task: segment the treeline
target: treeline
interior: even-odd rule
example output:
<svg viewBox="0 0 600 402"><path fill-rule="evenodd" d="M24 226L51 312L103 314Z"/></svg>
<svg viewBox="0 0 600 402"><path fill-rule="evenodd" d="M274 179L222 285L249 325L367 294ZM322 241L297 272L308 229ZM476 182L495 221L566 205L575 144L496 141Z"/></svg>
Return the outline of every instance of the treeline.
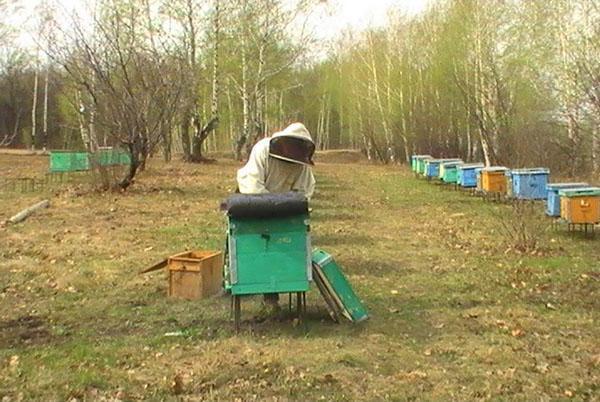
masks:
<svg viewBox="0 0 600 402"><path fill-rule="evenodd" d="M92 0L84 11L72 12L50 2L44 2L36 10L35 49L20 47L18 40L18 28L7 24L16 3L0 0L0 14L10 16L0 24L1 35L6 39L0 60L0 146L85 149L92 153L105 146L121 146L129 150L132 157L131 169L118 185L126 188L151 154L162 154L167 161L180 152L188 162L203 162L205 150L228 150L242 159L259 138L291 121L301 118L297 110L292 110L287 101L290 91L303 84L297 80L297 72L307 64L307 55L314 49L314 38L306 25L311 13L321 6L318 0L283 1L279 0Z"/></svg>
<svg viewBox="0 0 600 402"><path fill-rule="evenodd" d="M411 153L427 153L438 156L459 156L466 160L475 160L514 167L543 165L570 175L600 173L600 2L585 0L517 1L490 0L450 0L435 2L427 12L414 18L392 15L386 28L358 34L350 34L341 40L325 62L312 68L311 74L320 83L305 97L316 100L306 115L311 127L318 133L321 147L361 147L373 158L385 161L406 161Z"/></svg>
<svg viewBox="0 0 600 402"><path fill-rule="evenodd" d="M411 18L392 11L385 27L362 32L345 32L323 53L316 16L328 3L320 0L92 0L81 16L45 1L36 11L35 47L22 48L16 38L20 29L7 23L19 2L0 0L0 36L4 39L0 54L0 146L87 150L93 152L104 146L121 146L131 151L133 164L118 184L126 188L149 155L160 155L168 161L176 154L191 162L203 162L205 151L226 151L242 159L255 141L294 120L303 121L313 134L320 149L347 148L361 149L372 159L387 162L405 162L412 153L454 156L514 167L544 165L571 175L600 172L600 3L587 0L518 1L490 0L438 0L424 13Z"/></svg>

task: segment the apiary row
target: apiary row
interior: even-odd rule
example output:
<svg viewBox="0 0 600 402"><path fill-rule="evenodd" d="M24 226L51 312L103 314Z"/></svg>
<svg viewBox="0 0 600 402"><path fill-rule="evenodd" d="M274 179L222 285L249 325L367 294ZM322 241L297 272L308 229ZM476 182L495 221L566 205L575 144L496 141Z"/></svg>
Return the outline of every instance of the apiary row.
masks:
<svg viewBox="0 0 600 402"><path fill-rule="evenodd" d="M482 163L466 163L457 158L435 158L430 155L413 155L411 159L411 168L417 175L425 178L430 181L437 181L448 184L452 184L459 188L468 189L487 196L518 200L544 200L546 205L546 214L551 217L560 218L570 224L595 225L600 223L600 187L595 187L585 183L549 183L550 170L543 168L511 169L501 166L486 166Z"/></svg>

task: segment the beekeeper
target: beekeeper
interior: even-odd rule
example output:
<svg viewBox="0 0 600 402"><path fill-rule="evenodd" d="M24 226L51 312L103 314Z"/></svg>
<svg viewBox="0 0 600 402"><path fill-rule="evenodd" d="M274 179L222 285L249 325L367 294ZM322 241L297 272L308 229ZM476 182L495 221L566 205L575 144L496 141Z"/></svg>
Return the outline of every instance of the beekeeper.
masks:
<svg viewBox="0 0 600 402"><path fill-rule="evenodd" d="M265 138L257 142L252 149L248 160L245 166L238 170L237 175L238 190L243 194L253 194L282 193L292 191L302 192L309 200L312 196L315 188L315 179L311 168L314 164L312 160L315 149L315 145L306 127L301 123L293 123L283 130L274 134L269 138ZM264 294L263 309L256 318L262 320L279 311L279 297L278 293Z"/></svg>
<svg viewBox="0 0 600 402"><path fill-rule="evenodd" d="M293 191L302 192L309 199L313 196L315 181L311 166L314 165L312 158L315 150L315 146L309 132L302 123L293 123L283 130L259 141L253 147L248 161L244 167L238 170L237 175L238 190L243 194L254 194L279 193Z"/></svg>

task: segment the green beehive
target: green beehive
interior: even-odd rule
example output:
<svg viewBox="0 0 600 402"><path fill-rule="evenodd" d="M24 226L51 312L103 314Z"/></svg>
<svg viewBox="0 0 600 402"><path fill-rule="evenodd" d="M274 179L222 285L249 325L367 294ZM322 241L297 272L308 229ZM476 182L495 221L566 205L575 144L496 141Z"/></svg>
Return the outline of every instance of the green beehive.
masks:
<svg viewBox="0 0 600 402"><path fill-rule="evenodd" d="M229 264L226 276L228 285L233 295L303 292L308 290L311 271L307 256L310 246L308 231L308 214L299 216L269 219L229 219Z"/></svg>
<svg viewBox="0 0 600 402"><path fill-rule="evenodd" d="M424 158L419 158L417 161L416 172L419 174L424 175L426 171L426 165L428 160L433 159L433 157L427 156L422 157Z"/></svg>
<svg viewBox="0 0 600 402"><path fill-rule="evenodd" d="M83 171L88 170L90 165L87 152L54 151L50 151L50 172L57 173L55 172L60 172Z"/></svg>
<svg viewBox="0 0 600 402"><path fill-rule="evenodd" d="M439 178L445 183L455 183L457 178L457 166L464 162L458 159L450 161L441 163L440 166Z"/></svg>
<svg viewBox="0 0 600 402"><path fill-rule="evenodd" d="M419 162L424 159L431 158L431 156L429 155L412 155L411 160L411 170L418 173Z"/></svg>
<svg viewBox="0 0 600 402"><path fill-rule="evenodd" d="M271 194L250 196L246 195L233 196L228 201L228 255L225 276L225 286L234 295L244 295L270 293L283 293L304 292L309 289L309 282L312 278L311 246L309 232L309 220L307 203L303 196L296 193L288 196L281 201L272 201L285 195Z"/></svg>
<svg viewBox="0 0 600 402"><path fill-rule="evenodd" d="M96 159L101 166L129 165L131 163L129 153L122 151L118 149L113 149L112 147L108 147L99 150L96 154Z"/></svg>

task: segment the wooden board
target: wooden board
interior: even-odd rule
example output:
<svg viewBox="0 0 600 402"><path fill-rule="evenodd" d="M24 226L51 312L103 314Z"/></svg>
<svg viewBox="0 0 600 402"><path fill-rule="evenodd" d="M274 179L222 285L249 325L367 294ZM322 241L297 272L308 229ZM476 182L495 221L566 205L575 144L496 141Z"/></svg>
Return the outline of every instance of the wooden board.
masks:
<svg viewBox="0 0 600 402"><path fill-rule="evenodd" d="M333 320L339 323L339 319L342 314L342 310L340 309L339 302L338 304L331 295L325 283L325 279L318 265L313 264L313 279L318 288L326 303L328 312Z"/></svg>
<svg viewBox="0 0 600 402"><path fill-rule="evenodd" d="M139 274L142 274L152 272L158 270L167 266L168 260L169 259L165 259L161 261L160 261L145 269L139 272Z"/></svg>

